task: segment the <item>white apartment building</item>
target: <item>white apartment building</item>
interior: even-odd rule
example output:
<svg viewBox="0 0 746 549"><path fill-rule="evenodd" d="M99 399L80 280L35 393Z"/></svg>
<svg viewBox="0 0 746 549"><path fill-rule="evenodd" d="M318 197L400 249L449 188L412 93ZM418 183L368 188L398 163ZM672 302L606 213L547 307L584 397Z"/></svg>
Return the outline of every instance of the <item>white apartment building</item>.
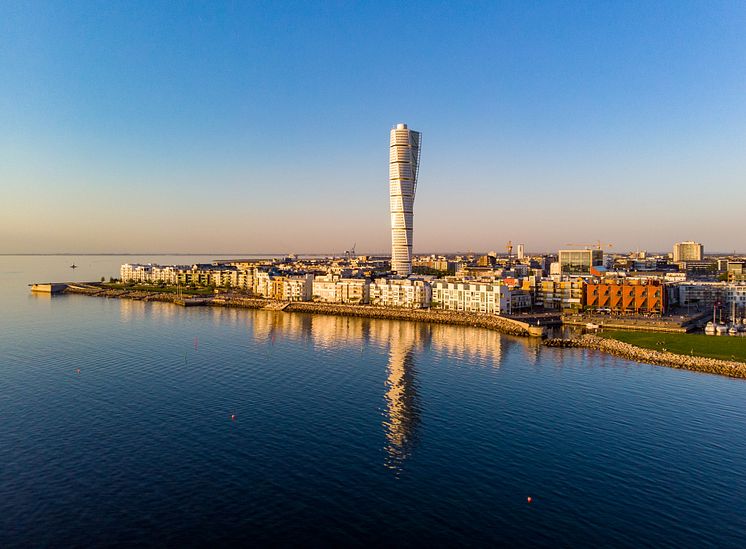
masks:
<svg viewBox="0 0 746 549"><path fill-rule="evenodd" d="M278 290L273 297L285 301L310 301L312 296L313 283L314 277L313 273L303 275L291 275L276 277L273 282Z"/></svg>
<svg viewBox="0 0 746 549"><path fill-rule="evenodd" d="M151 264L122 264L120 267L120 279L123 283L132 282L150 282L153 265Z"/></svg>
<svg viewBox="0 0 746 549"><path fill-rule="evenodd" d="M313 299L316 301L334 303L363 304L369 302L370 288L370 281L366 279L356 278L342 278L330 274L325 276L318 276L314 278L313 285Z"/></svg>
<svg viewBox="0 0 746 549"><path fill-rule="evenodd" d="M254 293L260 296L268 298L271 296L272 288L272 282L271 277L268 271L258 270L254 279Z"/></svg>
<svg viewBox="0 0 746 549"><path fill-rule="evenodd" d="M431 307L445 310L492 314L511 314L511 291L505 286L501 284L469 282L449 282L442 280L435 280L432 285L432 298Z"/></svg>
<svg viewBox="0 0 746 549"><path fill-rule="evenodd" d="M417 308L426 308L430 306L431 298L431 285L424 280L418 279L401 279L379 278L370 284L370 304L377 305L394 307Z"/></svg>
<svg viewBox="0 0 746 549"><path fill-rule="evenodd" d="M314 279L312 288L312 300L317 301L331 303L337 303L336 292L338 277L330 274L323 276L316 276Z"/></svg>
<svg viewBox="0 0 746 549"><path fill-rule="evenodd" d="M732 304L735 304L737 314L746 312L746 284L730 284L726 287L725 296L725 304L729 311Z"/></svg>
<svg viewBox="0 0 746 549"><path fill-rule="evenodd" d="M179 280L179 273L188 269L190 267L184 266L177 266L173 265L169 266L154 265L151 274L151 280L157 283L162 282L171 285L175 285Z"/></svg>

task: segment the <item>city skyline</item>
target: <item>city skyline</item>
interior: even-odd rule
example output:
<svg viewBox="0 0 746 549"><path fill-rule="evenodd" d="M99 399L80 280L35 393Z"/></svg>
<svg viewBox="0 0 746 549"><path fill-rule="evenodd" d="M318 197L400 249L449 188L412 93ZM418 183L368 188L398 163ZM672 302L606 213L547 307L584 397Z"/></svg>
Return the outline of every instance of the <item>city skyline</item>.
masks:
<svg viewBox="0 0 746 549"><path fill-rule="evenodd" d="M428 135L428 160L421 175L429 182L418 198L416 253L499 249L508 240L525 243L527 251L554 251L569 242L612 241L615 250L670 251L672 243L694 239L713 252L745 252L736 224L742 216L746 114L743 74L746 13L739 4L712 2L600 6L548 3L528 9L519 5L381 4L351 7L298 4L254 6L172 6L156 3L135 8L111 5L4 4L0 9L0 178L0 253L330 253L351 248L377 254L389 249L382 133L395 120L405 120ZM391 41L391 18L408 20L407 38Z"/></svg>

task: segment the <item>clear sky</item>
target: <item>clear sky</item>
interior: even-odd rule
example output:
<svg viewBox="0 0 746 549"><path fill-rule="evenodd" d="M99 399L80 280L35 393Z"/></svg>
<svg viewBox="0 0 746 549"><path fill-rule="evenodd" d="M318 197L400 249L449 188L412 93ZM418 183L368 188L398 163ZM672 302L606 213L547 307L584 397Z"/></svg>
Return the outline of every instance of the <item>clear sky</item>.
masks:
<svg viewBox="0 0 746 549"><path fill-rule="evenodd" d="M390 126L402 121L423 132L420 181L415 206L415 252L503 249L506 240L525 243L528 251L554 250L569 242L608 241L617 249L670 250L674 241L693 239L704 243L707 251L746 250L746 2L373 2L0 2L0 252L341 252L356 242L358 252L389 251L388 144Z"/></svg>

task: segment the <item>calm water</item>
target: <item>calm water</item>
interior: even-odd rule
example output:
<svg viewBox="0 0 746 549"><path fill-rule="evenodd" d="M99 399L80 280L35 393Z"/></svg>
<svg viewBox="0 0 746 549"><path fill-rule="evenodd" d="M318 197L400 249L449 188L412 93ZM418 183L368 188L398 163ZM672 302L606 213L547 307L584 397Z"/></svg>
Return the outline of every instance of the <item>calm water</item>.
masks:
<svg viewBox="0 0 746 549"><path fill-rule="evenodd" d="M31 296L25 284L34 281L89 280L116 274L122 261L187 262L212 258L14 257L0 259L0 546L203 545L247 540L262 543L415 545L456 543L564 546L746 546L746 383L723 378L638 364L585 351L546 349L527 341L477 329L257 311L179 308L167 305L71 296ZM74 272L67 267L73 260L81 266Z"/></svg>

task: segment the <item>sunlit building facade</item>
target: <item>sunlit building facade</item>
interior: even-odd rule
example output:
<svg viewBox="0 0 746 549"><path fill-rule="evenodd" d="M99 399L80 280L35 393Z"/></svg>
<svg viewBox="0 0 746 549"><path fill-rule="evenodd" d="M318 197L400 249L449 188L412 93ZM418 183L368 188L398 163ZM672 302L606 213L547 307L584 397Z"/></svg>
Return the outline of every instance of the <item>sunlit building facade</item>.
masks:
<svg viewBox="0 0 746 549"><path fill-rule="evenodd" d="M692 241L686 241L674 244L672 256L674 262L697 261L702 261L704 256L704 248L702 244Z"/></svg>
<svg viewBox="0 0 746 549"><path fill-rule="evenodd" d="M416 191L420 154L421 133L408 129L407 124L399 124L390 131L390 207L392 238L392 251L391 270L397 274L407 276L412 272L413 207Z"/></svg>
<svg viewBox="0 0 746 549"><path fill-rule="evenodd" d="M590 275L593 267L599 267L603 266L603 251L600 249L586 249L584 250L560 250L558 255L561 274L566 275Z"/></svg>
<svg viewBox="0 0 746 549"><path fill-rule="evenodd" d="M668 294L665 287L659 282L651 281L646 283L606 281L598 283L592 282L585 285L586 302L586 309L597 310L619 314L650 314L661 315L666 312L668 304Z"/></svg>
<svg viewBox="0 0 746 549"><path fill-rule="evenodd" d="M432 285L432 308L457 311L492 314L511 314L511 292L505 285L496 283L492 284L472 282L450 282L442 280L436 280Z"/></svg>

